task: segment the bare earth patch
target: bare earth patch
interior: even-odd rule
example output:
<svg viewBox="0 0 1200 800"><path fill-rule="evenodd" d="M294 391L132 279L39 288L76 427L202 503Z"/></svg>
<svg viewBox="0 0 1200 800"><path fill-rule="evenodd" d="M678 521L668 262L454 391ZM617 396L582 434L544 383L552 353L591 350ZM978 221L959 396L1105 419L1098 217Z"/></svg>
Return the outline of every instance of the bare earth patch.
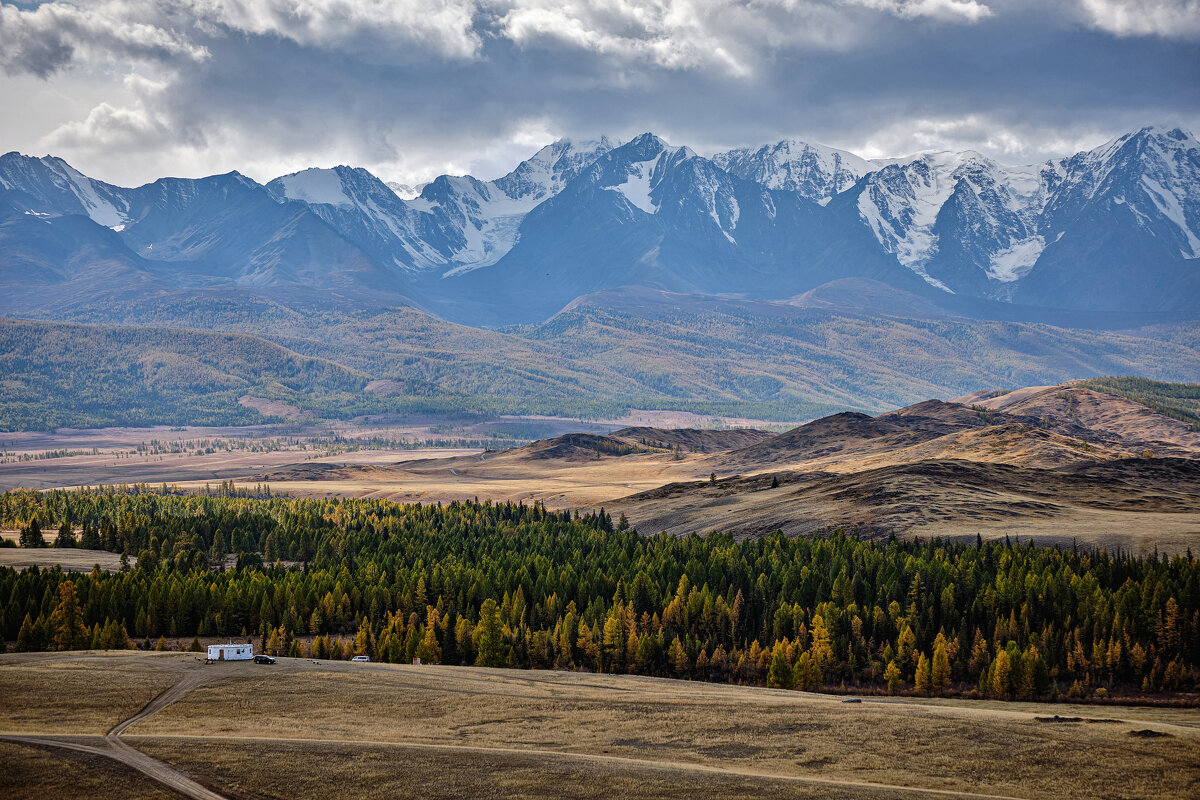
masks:
<svg viewBox="0 0 1200 800"><path fill-rule="evenodd" d="M238 403L245 407L251 408L268 417L279 417L285 419L300 419L307 415L297 406L281 401L247 395L239 398Z"/></svg>

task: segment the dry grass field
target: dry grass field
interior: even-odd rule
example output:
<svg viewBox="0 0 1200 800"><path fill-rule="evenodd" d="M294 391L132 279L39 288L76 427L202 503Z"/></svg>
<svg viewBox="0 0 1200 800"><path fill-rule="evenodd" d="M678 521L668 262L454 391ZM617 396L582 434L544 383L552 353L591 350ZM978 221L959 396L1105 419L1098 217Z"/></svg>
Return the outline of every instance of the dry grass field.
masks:
<svg viewBox="0 0 1200 800"><path fill-rule="evenodd" d="M195 664L194 659L176 654L175 658L148 657L117 651L97 653L75 654L34 653L0 656L0 733L40 733L62 735L102 735L120 721L132 715L179 679L182 657Z"/></svg>
<svg viewBox="0 0 1200 800"><path fill-rule="evenodd" d="M46 800L50 798L120 798L124 800L178 800L179 795L149 778L105 757L63 749L28 745L0 740L0 785L5 797L14 800Z"/></svg>
<svg viewBox="0 0 1200 800"><path fill-rule="evenodd" d="M187 654L121 654L0 655L0 734L98 733L177 679L192 689L125 731L121 740L227 798L510 797L908 797L1095 798L1194 797L1200 788L1200 717L1188 710L872 698L849 704L842 697L626 676L281 660L273 667L234 662L204 667ZM6 796L60 797L61 772L39 778L40 770L73 758L43 746L4 744L9 766L0 782ZM136 788L137 774L128 773L129 797L155 796ZM75 798L118 796L81 788ZM1149 737L1133 735L1146 729L1164 735ZM1078 721L1044 721L1058 714Z"/></svg>
<svg viewBox="0 0 1200 800"><path fill-rule="evenodd" d="M120 567L120 554L99 550L44 548L40 549L12 548L0 548L0 567L11 567L17 569L23 569L33 566L44 568L59 566L65 571L89 572L96 564L104 571L117 571ZM129 559L131 565L136 564L136 556Z"/></svg>
<svg viewBox="0 0 1200 800"><path fill-rule="evenodd" d="M606 420L586 420L535 415L505 416L482 422L439 417L381 423L369 421L227 427L178 427L63 429L53 432L0 432L0 490L25 487L38 489L135 483L196 485L233 479L240 483L263 471L317 464L343 466L394 464L416 459L460 456L480 452L470 448L394 449L371 444L369 449L323 456L314 443L338 436L342 441L481 439L497 437L540 438L575 432L604 433L628 426L691 427L756 427L783 430L787 425L750 419L702 416L686 412L631 410L624 418ZM236 447L280 438L308 444L308 451L297 447L262 452L234 449L198 454L194 452L147 454L134 452L140 445L224 441ZM21 461L16 456L39 456L64 450L83 454ZM297 480L298 495L314 493L311 481ZM345 489L347 494L362 493L362 484Z"/></svg>
<svg viewBox="0 0 1200 800"><path fill-rule="evenodd" d="M0 490L22 487L40 489L85 486L148 483L152 485L168 484L201 488L228 480L254 483L251 477L264 471L288 467L312 468L315 464L326 468L401 463L407 460L467 455L479 451L468 449L441 450L379 449L327 455L291 450L256 452L241 450L218 450L212 453L168 453L151 455L105 452L40 460L0 463Z"/></svg>

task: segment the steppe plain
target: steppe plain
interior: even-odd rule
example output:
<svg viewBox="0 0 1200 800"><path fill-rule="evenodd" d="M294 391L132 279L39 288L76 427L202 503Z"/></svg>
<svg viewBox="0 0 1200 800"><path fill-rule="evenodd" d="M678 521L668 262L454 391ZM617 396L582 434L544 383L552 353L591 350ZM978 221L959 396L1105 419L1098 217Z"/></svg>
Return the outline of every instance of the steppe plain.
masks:
<svg viewBox="0 0 1200 800"><path fill-rule="evenodd" d="M81 796L168 797L168 787L187 796L212 798L527 797L593 798L636 795L641 797L1030 798L1054 795L1079 798L1193 797L1200 785L1200 721L1192 710L834 696L618 675L283 660L272 666L230 662L206 666L187 653L82 653L0 655L0 748L5 764L0 787L10 797L57 796L73 785Z"/></svg>

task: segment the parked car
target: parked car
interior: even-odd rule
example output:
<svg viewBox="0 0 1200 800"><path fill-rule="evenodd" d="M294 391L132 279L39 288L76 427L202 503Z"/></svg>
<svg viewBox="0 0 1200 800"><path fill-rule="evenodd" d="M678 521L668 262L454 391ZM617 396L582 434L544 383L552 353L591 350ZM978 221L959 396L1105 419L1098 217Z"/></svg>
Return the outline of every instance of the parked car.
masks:
<svg viewBox="0 0 1200 800"><path fill-rule="evenodd" d="M276 659L270 656L263 654L254 656L254 662L258 664L276 664Z"/></svg>
<svg viewBox="0 0 1200 800"><path fill-rule="evenodd" d="M354 656L351 660L354 662L370 662L371 658L366 655L360 655L358 656Z"/></svg>

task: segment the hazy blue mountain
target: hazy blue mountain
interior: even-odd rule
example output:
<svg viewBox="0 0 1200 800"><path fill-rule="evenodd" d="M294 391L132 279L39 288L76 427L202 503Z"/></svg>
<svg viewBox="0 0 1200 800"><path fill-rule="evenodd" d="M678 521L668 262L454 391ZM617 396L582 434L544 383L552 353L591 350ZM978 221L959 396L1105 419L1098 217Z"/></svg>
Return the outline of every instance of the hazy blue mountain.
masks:
<svg viewBox="0 0 1200 800"><path fill-rule="evenodd" d="M362 168L310 169L274 180L264 187L236 173L199 179L164 179L131 190L92 180L56 157L0 156L1 286L70 281L73 301L87 298L89 279L97 296L150 290L163 280L174 286L300 289L319 293L331 288L377 301L407 298L452 320L492 325L543 320L580 295L625 286L763 300L785 300L832 281L869 278L960 313L995 319L1044 317L1049 312L1200 314L1200 143L1183 130L1149 127L1073 157L1014 167L972 152L922 154L869 162L846 152L791 140L704 157L647 133L616 147L610 140L554 142L496 181L443 175L416 190L389 186Z"/></svg>
<svg viewBox="0 0 1200 800"><path fill-rule="evenodd" d="M260 185L236 172L199 179L166 178L130 190L86 178L60 159L7 155L0 159L0 202L5 207L4 254L0 259L5 271L0 283L18 286L34 274L78 282L72 296L80 294L90 278L98 295L134 291L139 287L232 285L248 287L364 288L399 290L401 284L355 243L340 235L303 204L281 205Z"/></svg>
<svg viewBox="0 0 1200 800"><path fill-rule="evenodd" d="M440 275L492 265L509 251L516 241L518 227L526 214L561 188L613 145L605 137L597 141L576 143L563 140L543 148L504 177L486 183L470 176L441 176L423 186L418 196L406 198L410 187L389 187L365 169L340 166L329 169L309 169L268 182L267 190L278 200L302 202L344 236L372 254L376 260L414 274L427 271Z"/></svg>

